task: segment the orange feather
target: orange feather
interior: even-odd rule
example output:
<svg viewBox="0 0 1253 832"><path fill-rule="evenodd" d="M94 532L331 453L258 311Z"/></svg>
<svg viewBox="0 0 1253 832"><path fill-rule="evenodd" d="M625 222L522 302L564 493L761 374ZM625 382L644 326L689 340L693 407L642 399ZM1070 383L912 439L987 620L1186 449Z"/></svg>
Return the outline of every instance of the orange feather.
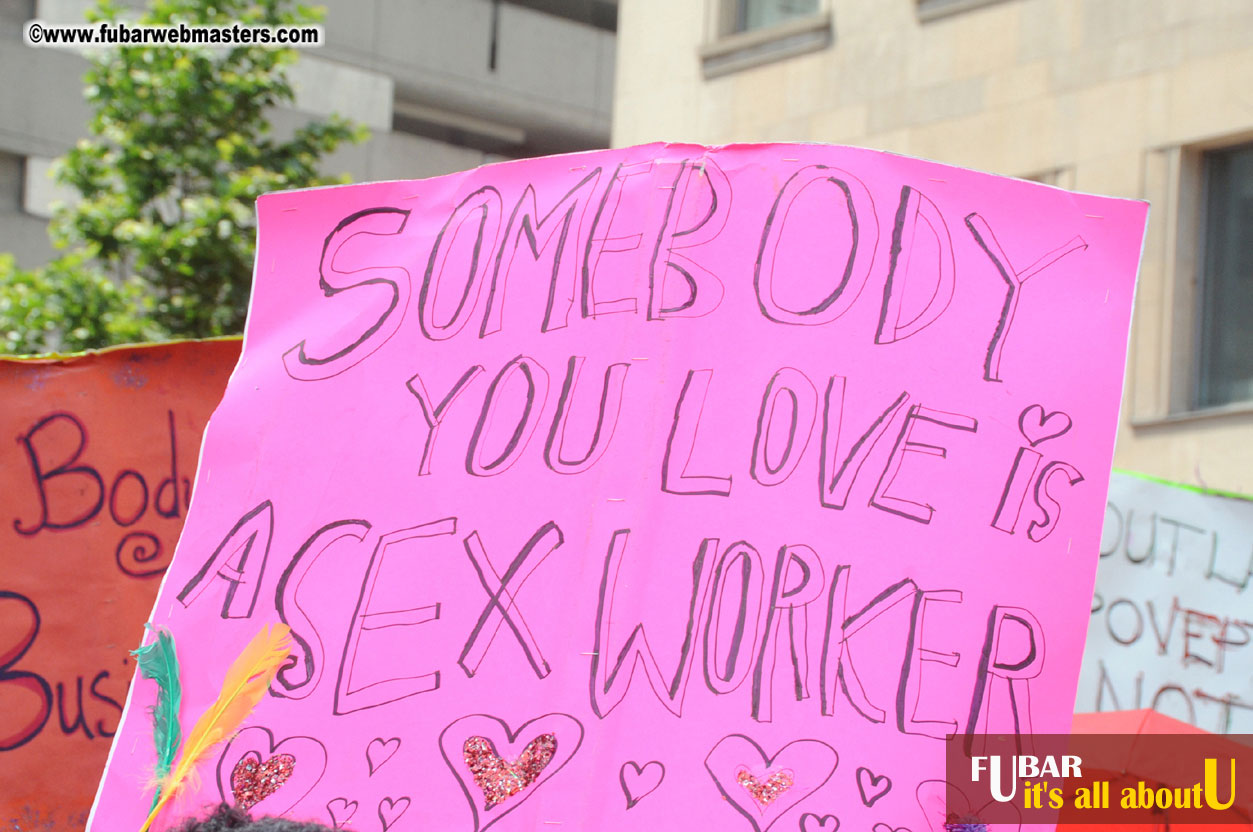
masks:
<svg viewBox="0 0 1253 832"><path fill-rule="evenodd" d="M184 741L179 760L163 783L161 796L139 832L146 832L165 805L186 784L198 765L216 745L234 734L264 696L275 675L290 653L290 627L281 623L264 627L244 649L228 670L219 697L200 718Z"/></svg>

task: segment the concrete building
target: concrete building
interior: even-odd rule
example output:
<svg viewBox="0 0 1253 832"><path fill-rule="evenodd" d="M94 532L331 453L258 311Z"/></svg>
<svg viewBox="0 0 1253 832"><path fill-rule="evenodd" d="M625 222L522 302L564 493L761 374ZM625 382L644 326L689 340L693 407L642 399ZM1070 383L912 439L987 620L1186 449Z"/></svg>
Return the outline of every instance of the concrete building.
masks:
<svg viewBox="0 0 1253 832"><path fill-rule="evenodd" d="M320 0L326 10L324 47L304 50L291 75L297 92L295 109L274 115L279 130L311 117L336 112L370 127L371 141L341 150L325 162L328 173L348 172L356 181L420 178L469 168L495 160L600 147L608 144L615 51L616 0ZM85 134L88 112L82 96L86 59L71 51L31 48L22 42L22 24L34 18L50 23L80 23L93 0L0 0L0 139L0 251L13 251L22 266L38 265L52 254L44 231L52 202L63 197L47 174L52 160Z"/></svg>
<svg viewBox="0 0 1253 832"><path fill-rule="evenodd" d="M1184 482L1253 494L1253 125L1253 3L1248 0L643 0L623 0L620 14L613 140L617 146L664 139L716 144L738 141L819 141L877 148L1101 194L1150 200L1153 208L1141 271L1116 465Z"/></svg>

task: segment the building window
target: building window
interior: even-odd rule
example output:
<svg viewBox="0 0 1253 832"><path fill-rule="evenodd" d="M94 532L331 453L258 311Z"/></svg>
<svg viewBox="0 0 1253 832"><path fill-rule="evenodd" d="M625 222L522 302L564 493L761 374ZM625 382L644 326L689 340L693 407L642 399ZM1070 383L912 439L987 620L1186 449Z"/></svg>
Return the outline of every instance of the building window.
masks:
<svg viewBox="0 0 1253 832"><path fill-rule="evenodd" d="M733 32L744 32L774 27L792 20L813 16L819 12L819 0L736 0L734 17L731 28Z"/></svg>
<svg viewBox="0 0 1253 832"><path fill-rule="evenodd" d="M0 151L0 212L19 212L23 210L24 171L24 159L19 156Z"/></svg>
<svg viewBox="0 0 1253 832"><path fill-rule="evenodd" d="M610 32L616 31L618 6L618 0L507 0L511 5L524 7ZM493 0L494 5L501 0Z"/></svg>
<svg viewBox="0 0 1253 832"><path fill-rule="evenodd" d="M1201 408L1253 401L1253 143L1240 146L1206 152L1203 157L1205 188L1204 229L1201 267L1196 405Z"/></svg>
<svg viewBox="0 0 1253 832"><path fill-rule="evenodd" d="M1023 179L1068 190L1074 190L1075 184L1075 167L1067 166L1049 169L1022 176Z"/></svg>
<svg viewBox="0 0 1253 832"><path fill-rule="evenodd" d="M1002 1L1000 0L917 0L917 12L920 20L925 21L972 10L978 7Z"/></svg>
<svg viewBox="0 0 1253 832"><path fill-rule="evenodd" d="M793 57L830 46L834 38L831 13L827 8L828 0L707 0L710 12L708 34L709 41L701 47L700 54L704 76L710 78Z"/></svg>

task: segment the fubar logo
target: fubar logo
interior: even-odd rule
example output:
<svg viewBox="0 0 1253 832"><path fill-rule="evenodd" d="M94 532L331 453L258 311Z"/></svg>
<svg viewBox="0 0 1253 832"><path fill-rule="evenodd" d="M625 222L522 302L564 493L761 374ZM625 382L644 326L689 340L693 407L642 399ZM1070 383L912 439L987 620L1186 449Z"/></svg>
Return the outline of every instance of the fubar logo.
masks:
<svg viewBox="0 0 1253 832"><path fill-rule="evenodd" d="M950 803L945 809L950 816L967 816L966 806L980 807L975 813L980 823L1100 823L1119 824L1160 821L1164 815L1172 823L1248 823L1253 811L1253 792L1247 774L1253 765L1253 745L1244 738L1199 733L1186 735L1010 735L949 738L947 763ZM965 751L965 747L977 748L979 753Z"/></svg>

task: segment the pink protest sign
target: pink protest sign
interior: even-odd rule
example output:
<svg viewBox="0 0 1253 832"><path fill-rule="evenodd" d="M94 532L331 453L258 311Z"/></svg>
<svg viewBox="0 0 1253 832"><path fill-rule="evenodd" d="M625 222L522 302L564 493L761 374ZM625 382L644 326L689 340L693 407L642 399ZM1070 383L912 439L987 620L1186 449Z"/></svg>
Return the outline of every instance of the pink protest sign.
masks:
<svg viewBox="0 0 1253 832"><path fill-rule="evenodd" d="M262 197L255 288L243 355L206 433L193 504L152 618L174 633L182 666L184 731L217 696L227 667L264 623L290 624L294 653L240 733L214 750L189 793L157 819L157 830L220 799L356 830L718 830L929 829L947 733L988 730L1064 731L1069 727L1096 563L1146 207L859 149L809 146L651 146L500 164L437 179L276 194ZM138 831L151 805L153 682L136 678L89 828Z"/></svg>

